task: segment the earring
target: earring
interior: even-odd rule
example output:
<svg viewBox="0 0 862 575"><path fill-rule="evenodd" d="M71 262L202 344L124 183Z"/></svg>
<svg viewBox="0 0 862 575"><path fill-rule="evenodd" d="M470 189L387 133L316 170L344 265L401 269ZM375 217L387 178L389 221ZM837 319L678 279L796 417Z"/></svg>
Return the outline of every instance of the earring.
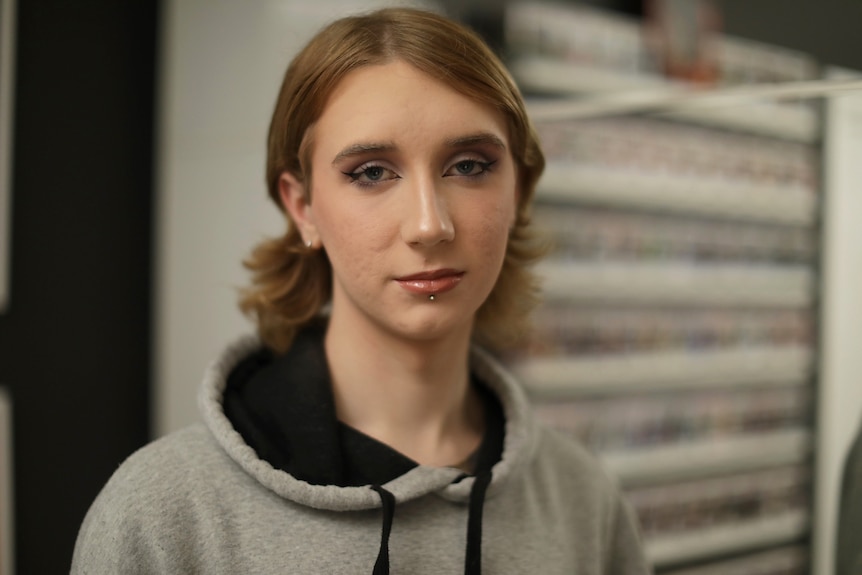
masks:
<svg viewBox="0 0 862 575"><path fill-rule="evenodd" d="M309 249L313 248L312 247L312 241L310 240L305 240L305 247Z"/></svg>

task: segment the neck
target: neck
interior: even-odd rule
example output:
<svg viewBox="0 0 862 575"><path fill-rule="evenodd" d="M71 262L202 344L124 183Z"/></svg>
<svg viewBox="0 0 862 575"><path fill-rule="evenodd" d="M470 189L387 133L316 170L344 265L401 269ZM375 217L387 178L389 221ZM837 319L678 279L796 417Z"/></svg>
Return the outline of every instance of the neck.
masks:
<svg viewBox="0 0 862 575"><path fill-rule="evenodd" d="M325 348L331 374L337 415L341 421L386 444L421 464L436 466L455 465L467 459L481 441L484 423L481 401L470 385L468 361L470 340L469 330L438 340L406 341L396 335L357 322L339 322L333 315L325 339Z"/></svg>

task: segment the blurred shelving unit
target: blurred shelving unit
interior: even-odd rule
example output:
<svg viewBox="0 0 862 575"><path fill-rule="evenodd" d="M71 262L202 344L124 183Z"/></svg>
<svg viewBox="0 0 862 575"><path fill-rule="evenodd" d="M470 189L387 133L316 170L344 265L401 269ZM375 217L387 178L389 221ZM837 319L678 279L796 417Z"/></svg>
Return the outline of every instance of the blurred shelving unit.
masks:
<svg viewBox="0 0 862 575"><path fill-rule="evenodd" d="M667 575L773 575L777 573L789 573L804 572L809 562L809 554L803 546L788 546L764 552L753 553L741 559L734 559L719 561L709 565L670 571Z"/></svg>
<svg viewBox="0 0 862 575"><path fill-rule="evenodd" d="M541 419L584 442L620 482L642 522L647 554L657 572L678 575L788 575L809 573L812 508L813 397L815 391L821 161L821 119L817 109L804 103L756 102L742 105L691 107L654 113L535 120L549 164L538 187L535 220L555 244L554 252L537 269L544 282L545 302L536 317L536 331L528 344L505 355L527 386ZM692 85L660 75L648 35L639 21L580 5L517 1L506 9L506 42L509 67L530 102L537 107L565 99L590 103L627 96L633 100L692 93ZM739 39L719 38L717 85L815 80L818 66L805 55Z"/></svg>

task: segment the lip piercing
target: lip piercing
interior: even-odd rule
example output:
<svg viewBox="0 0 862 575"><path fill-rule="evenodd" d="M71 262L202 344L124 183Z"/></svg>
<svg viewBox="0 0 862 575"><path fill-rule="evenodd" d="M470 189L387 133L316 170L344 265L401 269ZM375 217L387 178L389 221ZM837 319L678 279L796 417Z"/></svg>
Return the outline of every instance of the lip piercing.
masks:
<svg viewBox="0 0 862 575"><path fill-rule="evenodd" d="M435 301L435 295L433 294L428 296L429 301Z"/></svg>

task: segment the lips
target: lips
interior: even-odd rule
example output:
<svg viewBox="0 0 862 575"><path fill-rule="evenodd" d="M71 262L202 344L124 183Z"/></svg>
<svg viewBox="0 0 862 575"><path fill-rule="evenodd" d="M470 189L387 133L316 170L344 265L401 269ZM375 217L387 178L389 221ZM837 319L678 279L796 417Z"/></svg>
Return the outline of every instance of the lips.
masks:
<svg viewBox="0 0 862 575"><path fill-rule="evenodd" d="M431 295L443 293L455 288L464 276L464 272L453 269L439 269L395 278L396 282L409 292L420 295Z"/></svg>

